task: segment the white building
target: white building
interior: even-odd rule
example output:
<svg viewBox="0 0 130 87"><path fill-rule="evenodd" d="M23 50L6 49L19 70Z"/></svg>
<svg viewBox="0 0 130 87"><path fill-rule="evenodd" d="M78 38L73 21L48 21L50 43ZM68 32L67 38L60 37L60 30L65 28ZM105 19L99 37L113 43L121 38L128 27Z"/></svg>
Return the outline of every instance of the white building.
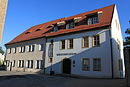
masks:
<svg viewBox="0 0 130 87"><path fill-rule="evenodd" d="M30 70L28 60L31 60L31 71L41 71L49 74L51 70L57 74L71 74L91 77L100 78L121 78L125 77L124 59L123 52L123 41L120 24L116 7L115 5L111 5L111 6L106 7L87 12L73 16L56 20L46 23L35 26L29 29L21 34L10 42L6 44L6 46L8 53L6 53L7 66L8 70L15 70L26 71ZM43 63L42 67L38 70L34 67L39 66L39 62L36 61L38 60L42 60L41 64ZM39 47L44 49L42 51L38 51ZM14 65L12 68L12 62L15 61ZM43 44L43 47L39 46L39 44ZM29 52L27 51L33 49L33 51ZM33 47L29 46L33 44ZM22 65L22 67L18 67ZM18 49L19 51L16 50Z"/></svg>

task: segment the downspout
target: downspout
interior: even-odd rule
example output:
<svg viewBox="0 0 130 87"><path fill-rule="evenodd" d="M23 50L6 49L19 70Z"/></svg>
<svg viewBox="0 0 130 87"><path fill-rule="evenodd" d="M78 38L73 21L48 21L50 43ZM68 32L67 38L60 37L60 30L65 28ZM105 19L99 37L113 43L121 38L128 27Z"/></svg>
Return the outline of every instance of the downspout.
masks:
<svg viewBox="0 0 130 87"><path fill-rule="evenodd" d="M111 31L111 26L109 29L110 42L111 55L111 68L112 78L114 78L114 71L113 64L114 66L113 61L113 52L112 48L113 48L112 44L112 40Z"/></svg>
<svg viewBox="0 0 130 87"><path fill-rule="evenodd" d="M45 36L45 44L44 55L44 75L46 72L45 64L46 54L46 46L47 38Z"/></svg>

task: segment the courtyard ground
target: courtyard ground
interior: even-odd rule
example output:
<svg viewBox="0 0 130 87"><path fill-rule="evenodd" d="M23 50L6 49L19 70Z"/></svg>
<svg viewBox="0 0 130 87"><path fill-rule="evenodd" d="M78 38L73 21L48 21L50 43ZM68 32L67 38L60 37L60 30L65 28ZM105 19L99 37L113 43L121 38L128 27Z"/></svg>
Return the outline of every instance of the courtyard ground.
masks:
<svg viewBox="0 0 130 87"><path fill-rule="evenodd" d="M124 79L95 79L79 78L73 78L69 77L55 76L43 75L34 73L20 72L12 72L4 71L0 71L0 87L127 87L126 84L126 80Z"/></svg>

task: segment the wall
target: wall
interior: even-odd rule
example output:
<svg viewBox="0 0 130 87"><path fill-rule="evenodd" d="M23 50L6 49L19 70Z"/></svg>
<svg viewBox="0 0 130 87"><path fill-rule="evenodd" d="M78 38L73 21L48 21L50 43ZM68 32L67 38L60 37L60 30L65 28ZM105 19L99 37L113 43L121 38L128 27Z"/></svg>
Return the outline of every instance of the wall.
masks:
<svg viewBox="0 0 130 87"><path fill-rule="evenodd" d="M12 70L17 71L31 71L36 72L41 70L35 69L35 64L36 60L43 60L44 58L44 52L46 51L40 51L39 50L39 44L44 44L44 50L45 50L45 38L41 38L43 39L37 39L24 42L14 44L6 46L7 50L7 52L9 48L13 48L16 47L17 51L16 49L16 53L12 53L10 54L6 53L6 60L10 60L10 62L14 60L16 60L16 64L15 67L12 68ZM33 69L27 68L23 67L25 68L18 68L18 60L25 60L26 63L27 60L33 60ZM27 49L26 48L28 45L35 45L35 49L34 52L27 52ZM23 53L19 53L19 47L21 47L22 46L26 46L25 49L25 52ZM7 67L7 70L11 70L9 68L11 67ZM25 67L25 62L24 64Z"/></svg>
<svg viewBox="0 0 130 87"><path fill-rule="evenodd" d="M48 50L50 42L53 38L54 42L54 47L53 52L54 50L54 55L52 65L53 63L52 67L56 74L62 74L62 63L63 59L68 58L72 59L71 60L71 74L75 74L80 75L92 77L107 78L111 78L112 74L111 69L111 60L110 43L109 29L102 29L104 30L99 30L87 32L75 34L61 36L59 37L51 38L47 39L46 48L46 50L45 65L46 71L44 72L49 73L51 67L51 63L48 62L49 59L48 54ZM66 43L66 49L64 50L60 50L60 40L69 39L71 38L74 38L74 49L67 49L67 40ZM95 58L101 58L101 72L93 71L92 66L93 68L92 59ZM90 60L90 71L82 71L82 58L89 58ZM92 36L96 34L100 34L100 41L101 45L98 47L92 47ZM82 37L84 36L89 36L90 45L89 48L82 48ZM56 55L60 53L77 53L74 55L66 55L58 56ZM75 60L75 67L73 67L73 60Z"/></svg>
<svg viewBox="0 0 130 87"><path fill-rule="evenodd" d="M121 29L119 20L117 11L116 6L115 6L113 14L113 17L111 25L111 34L112 42L112 46L113 50L112 48L113 59L114 69L113 67L114 73L114 77L118 77L116 78L121 77L125 77L125 69L124 62L123 47L123 39ZM118 63L119 59L122 59L123 61L123 71L119 71L119 61ZM120 51L118 48L118 39L120 42Z"/></svg>

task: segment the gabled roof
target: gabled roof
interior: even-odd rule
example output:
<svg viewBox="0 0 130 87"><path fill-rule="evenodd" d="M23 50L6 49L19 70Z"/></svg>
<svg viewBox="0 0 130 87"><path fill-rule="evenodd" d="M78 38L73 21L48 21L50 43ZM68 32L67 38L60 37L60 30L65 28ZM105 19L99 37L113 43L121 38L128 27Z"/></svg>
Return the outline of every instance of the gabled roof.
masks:
<svg viewBox="0 0 130 87"><path fill-rule="evenodd" d="M110 25L111 23L112 18L115 5L112 5L102 8L94 10L87 12L72 16L64 18L59 19L45 23L31 27L31 28L25 31L21 34L14 38L13 40L6 44L7 45L20 42L29 40L43 37L49 37L59 35L65 34L69 33L74 32L91 29L102 27ZM99 23L90 25L84 25L76 26L75 28L71 29L65 29L59 30L56 32L50 32L48 31L52 30L54 24L59 23L57 22L65 21L73 19L77 17L82 17L81 20L85 19L86 15L92 14L94 13L98 13L96 12L100 12L103 14L100 14L99 19Z"/></svg>

